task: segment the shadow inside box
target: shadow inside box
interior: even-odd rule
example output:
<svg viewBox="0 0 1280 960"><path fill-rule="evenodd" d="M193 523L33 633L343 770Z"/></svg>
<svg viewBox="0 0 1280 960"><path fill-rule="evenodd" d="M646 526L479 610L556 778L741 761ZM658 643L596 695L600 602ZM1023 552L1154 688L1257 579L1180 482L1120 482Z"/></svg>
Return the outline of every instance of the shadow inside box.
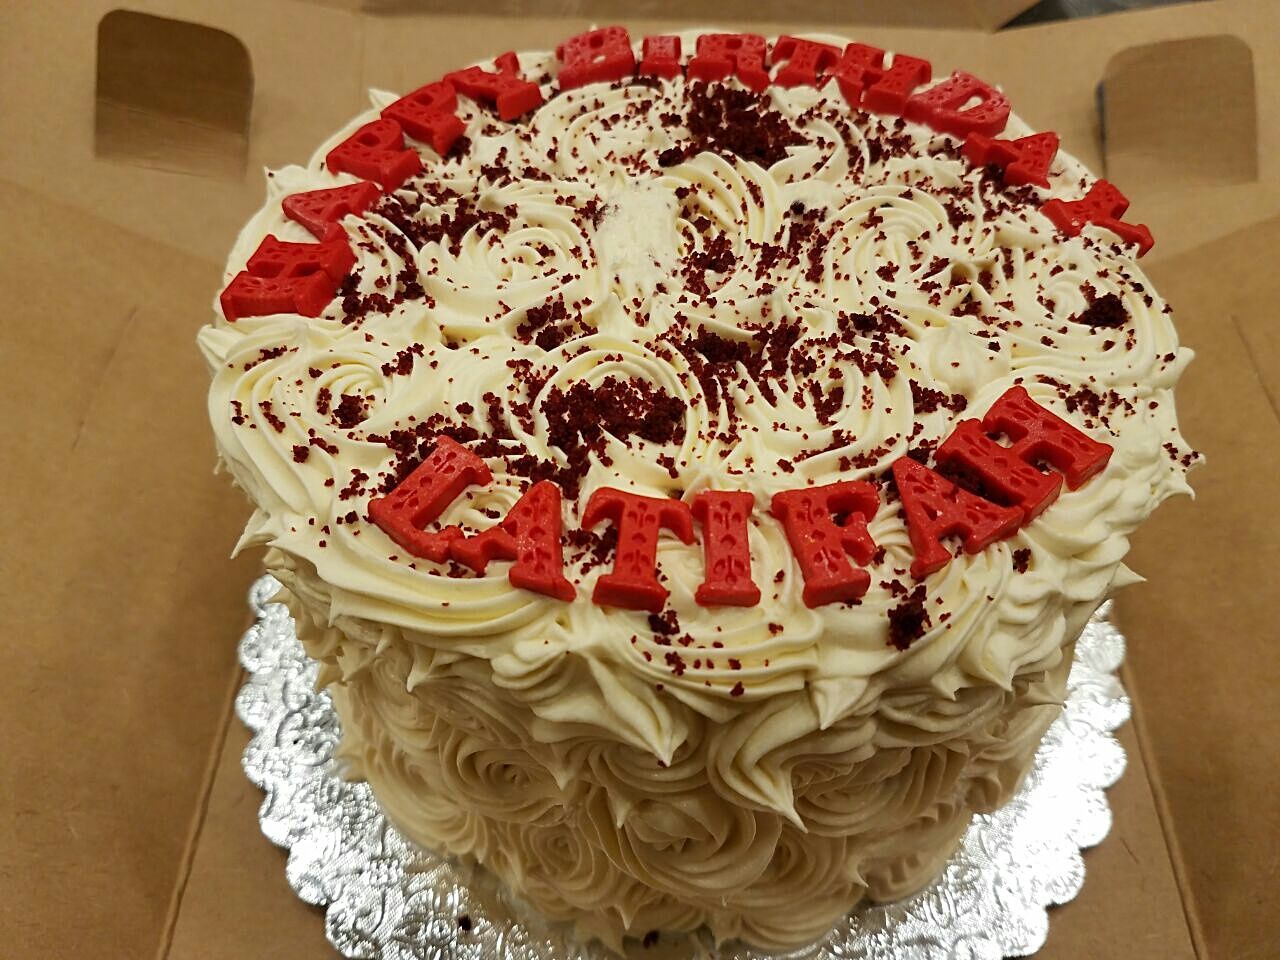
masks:
<svg viewBox="0 0 1280 960"><path fill-rule="evenodd" d="M1196 2L1201 0L1044 0L1013 19L1005 26L1009 28L1068 19L1080 18L1146 8Z"/></svg>

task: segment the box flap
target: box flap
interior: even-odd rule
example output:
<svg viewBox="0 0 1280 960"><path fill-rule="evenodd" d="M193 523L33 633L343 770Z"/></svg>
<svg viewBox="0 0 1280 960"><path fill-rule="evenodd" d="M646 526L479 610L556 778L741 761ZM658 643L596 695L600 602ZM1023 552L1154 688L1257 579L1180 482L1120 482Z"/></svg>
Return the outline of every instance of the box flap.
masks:
<svg viewBox="0 0 1280 960"><path fill-rule="evenodd" d="M853 5L843 0L776 0L767 6L767 18L792 23L849 24L934 29L994 31L1036 4L1035 0L861 0ZM748 0L685 0L677 6L663 0L633 0L624 7L615 0L554 0L537 4L538 21L577 20L593 24L620 22L629 26L643 19L675 18L688 26L737 23L761 18L761 6ZM455 15L460 9L454 0L313 0L317 3L363 13L386 16ZM530 10L524 0L476 0L466 6L470 15L519 18L527 24Z"/></svg>
<svg viewBox="0 0 1280 960"><path fill-rule="evenodd" d="M424 63L431 64L436 73L488 57L514 46L549 49L574 32L590 29L593 21L582 17L559 20L540 18L522 21L516 39L508 17L446 14L429 18L411 16L369 18L364 25L364 86L393 90L407 90L423 83ZM890 50L904 51L931 59L939 72L984 63L987 44L993 39L980 33L965 32L963 45L957 45L955 32L892 26L859 26L843 22L831 25L809 17L799 23L772 18L774 8L769 8L770 20L736 19L735 24L763 34L832 30ZM649 19L628 16L625 20L633 37L688 28L689 22L669 17Z"/></svg>

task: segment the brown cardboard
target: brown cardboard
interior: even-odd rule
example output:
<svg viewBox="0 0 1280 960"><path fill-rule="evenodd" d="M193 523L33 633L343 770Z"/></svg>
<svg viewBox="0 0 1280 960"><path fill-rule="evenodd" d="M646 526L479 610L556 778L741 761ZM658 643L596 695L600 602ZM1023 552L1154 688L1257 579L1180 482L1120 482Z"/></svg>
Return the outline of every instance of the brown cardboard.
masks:
<svg viewBox="0 0 1280 960"><path fill-rule="evenodd" d="M14 405L0 421L0 442L10 486L0 564L0 615L6 625L0 727L6 734L0 785L4 869L0 871L0 952L14 958L82 955L145 956L152 952L203 791L210 744L218 740L222 706L235 671L232 638L243 626L244 590L253 576L254 559L226 560L247 510L225 477L213 477L204 418L205 372L190 347L190 316L202 316L219 267L125 233L80 209L53 203L0 182L0 221L10 239L0 260L0 287L10 292L0 329L0 376Z"/></svg>
<svg viewBox="0 0 1280 960"><path fill-rule="evenodd" d="M857 23L865 25L915 27L926 25L931 29L995 30L1035 4L1036 0L915 0L910 4L895 0L859 0L854 11L845 0L777 0L769 5L769 16L783 23ZM629 24L645 19L674 18L696 26L719 22L728 17L736 21L752 18L752 7L725 3L721 0L685 0L677 6L663 0L632 0L623 11L615 0L541 0L533 11L523 0L477 0L466 7L471 16L524 17L535 11L537 20L552 21L571 19L582 21L618 20L624 15ZM391 17L409 14L417 16L458 13L458 4L443 0L313 0L334 7Z"/></svg>
<svg viewBox="0 0 1280 960"><path fill-rule="evenodd" d="M1160 264L1152 274L1163 295L1179 308L1179 332L1199 353L1181 388L1180 418L1186 435L1205 452L1209 465L1195 477L1197 500L1171 502L1155 515L1135 544L1130 564L1170 585L1138 588L1120 596L1117 606L1130 638L1128 681L1141 705L1139 725L1149 748L1147 760L1159 781L1172 835L1181 855L1188 900L1212 957L1280 956L1280 920L1274 884L1280 841L1280 766L1276 761L1276 707L1280 702L1280 633L1274 614L1275 571L1280 568L1280 533L1273 519L1260 516L1258 505L1274 501L1280 467L1280 432L1276 400L1280 395L1280 320L1276 315L1275 253L1280 249L1280 217L1228 237L1221 246L1233 255L1214 257L1214 292L1208 298L1200 276L1206 257L1197 251Z"/></svg>
<svg viewBox="0 0 1280 960"><path fill-rule="evenodd" d="M1062 134L1065 147L1118 181L1159 240L1148 266L1198 356L1179 393L1186 435L1208 452L1209 466L1193 477L1200 498L1167 503L1136 539L1131 564L1151 580L1119 598L1136 719L1121 732L1130 763L1109 796L1116 822L1108 839L1085 857L1089 877L1078 900L1054 911L1043 957L1229 960L1280 957L1280 907L1275 890L1280 776L1277 760L1280 635L1267 617L1280 551L1280 529L1266 508L1280 491L1280 330L1273 316L1280 228L1280 5L1226 0L992 33L1028 0L836 3L773 3L764 24L753 5L691 0L675 12L656 1L556 0L533 15L515 0L473 0L463 17L452 2L389 0L137 0L122 14L110 0L8 5L0 16L0 216L7 242L0 273L10 294L0 320L0 373L24 416L4 418L0 439L14 495L0 544L0 611L9 625L0 728L10 732L0 773L0 955L19 957L328 957L321 912L300 902L285 883L284 858L257 830L258 790L243 777L238 760L248 736L229 709L240 676L233 656L258 558L225 559L249 510L225 477L216 477L203 408L206 378L191 340L207 314L231 237L262 199L261 166L297 162L363 104L367 85L399 89L502 49L549 45L593 21L625 20L635 31L716 21L771 30L826 28L972 70L1004 85L1023 117Z"/></svg>

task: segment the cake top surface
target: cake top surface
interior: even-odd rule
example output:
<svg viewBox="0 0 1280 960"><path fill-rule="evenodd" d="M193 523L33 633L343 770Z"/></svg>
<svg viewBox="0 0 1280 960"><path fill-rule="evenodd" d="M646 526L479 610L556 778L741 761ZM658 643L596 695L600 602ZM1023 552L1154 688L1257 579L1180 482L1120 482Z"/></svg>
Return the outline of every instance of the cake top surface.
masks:
<svg viewBox="0 0 1280 960"><path fill-rule="evenodd" d="M269 544L299 593L346 631L388 631L411 642L429 671L446 659L473 660L550 724L590 721L668 760L682 741L681 710L720 719L781 694L801 692L818 724L980 684L1003 684L1056 662L1068 620L1126 579L1127 536L1164 497L1187 490L1184 474L1195 457L1179 435L1171 390L1190 357L1135 258L1143 238L1115 216L1065 228L1044 207L1098 196L1099 182L1068 154L1052 151L1043 185L1013 182L1011 154L973 152L984 138L944 132L936 110L912 121L856 103L898 59L864 70L850 100L845 39L808 35L835 55L764 39L763 85L747 40L721 79L695 68L700 32L685 32L673 76L659 46L633 45L633 65L619 76L563 89L575 51L524 53L481 66L508 82L454 77L452 109L424 94L412 116L396 95L373 91L371 108L321 146L309 164L268 172L268 201L246 226L228 260L228 290L242 270L262 276L264 237L332 250L330 286L305 306L256 314L228 296L199 340L213 372L209 409L222 459L258 506L243 542ZM941 469L938 451L966 420L981 419L1014 388L1111 452L1103 467L991 541L922 573L893 468L902 459ZM462 479L426 527L471 538L497 525L537 484L553 483L560 502L530 512L562 523L563 575L573 596L512 586L512 563L498 548L481 574L446 542L438 559L413 554L370 514L454 444L485 470ZM332 164L333 153L375 147L390 114L439 144L404 140L421 167L397 184L344 195L355 212L309 233L288 198L364 181ZM776 496L852 482L865 498L823 501L835 526L862 536L837 550L865 584L816 604L797 531ZM645 610L594 600L632 596L597 590L619 560L618 533L628 500L610 511L607 489L672 503L651 571L665 596ZM698 602L711 565L709 491L744 492L722 530L745 533L756 604ZM993 136L1039 148L1032 129L1010 113ZM778 82L808 55L825 83ZM951 116L991 104L980 92L951 106ZM998 494L950 471L974 496ZM680 532L691 505L700 522ZM946 79L914 83L918 95Z"/></svg>

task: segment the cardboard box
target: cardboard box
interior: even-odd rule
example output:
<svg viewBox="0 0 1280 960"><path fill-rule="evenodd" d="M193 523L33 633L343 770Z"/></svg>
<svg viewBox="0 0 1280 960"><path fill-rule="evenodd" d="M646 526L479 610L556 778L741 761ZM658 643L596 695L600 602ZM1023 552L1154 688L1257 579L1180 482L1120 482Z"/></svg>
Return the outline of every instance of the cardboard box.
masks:
<svg viewBox="0 0 1280 960"><path fill-rule="evenodd" d="M0 608L8 625L0 727L8 733L0 778L0 955L11 957L301 958L330 956L321 913L299 902L285 883L284 858L257 830L258 793L238 767L247 736L229 709L240 678L234 655L258 558L226 559L249 509L225 477L213 476L203 369L192 339L207 317L231 238L262 199L261 167L297 161L363 105L366 86L405 90L460 64L510 48L545 47L595 21L624 21L638 34L675 23L656 1L561 0L532 15L514 0L472 0L464 17L451 4L300 0L138 0L123 12L105 0L8 6L0 15L0 219L4 232L0 373L21 414L0 421L0 444L11 490L0 549ZM976 72L1006 87L1020 113L1122 186L1159 241L1146 264L1198 356L1179 391L1185 434L1209 455L1193 479L1199 499L1166 504L1136 538L1131 563L1151 581L1120 595L1118 617L1131 642L1125 676L1136 717L1122 732L1130 768L1109 796L1116 822L1106 842L1086 855L1088 879L1078 899L1053 912L1044 958L1280 958L1278 705L1280 636L1270 611L1280 556L1280 526L1271 507L1280 493L1280 331L1274 313L1280 243L1280 5L1224 0L995 33L1027 0L774 4L762 24L753 5L691 0L680 8L681 24L734 23L767 31L822 27Z"/></svg>

